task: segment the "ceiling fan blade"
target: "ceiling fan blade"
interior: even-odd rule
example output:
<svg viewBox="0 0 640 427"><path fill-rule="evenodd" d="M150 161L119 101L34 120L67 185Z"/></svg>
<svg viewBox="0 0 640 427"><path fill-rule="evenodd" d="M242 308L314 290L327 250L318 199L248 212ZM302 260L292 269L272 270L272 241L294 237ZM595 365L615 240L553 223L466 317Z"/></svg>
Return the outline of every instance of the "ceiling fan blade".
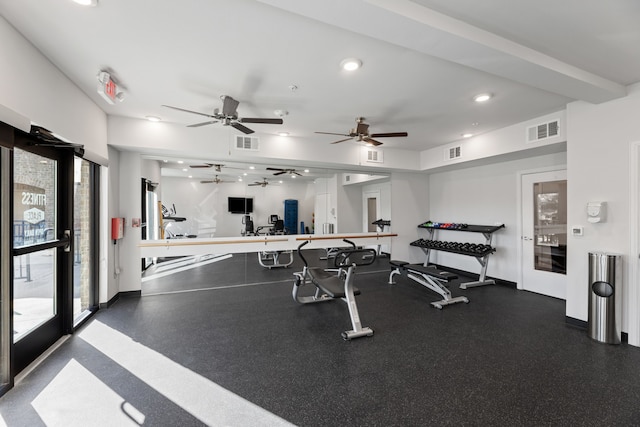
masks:
<svg viewBox="0 0 640 427"><path fill-rule="evenodd" d="M314 133L321 134L335 135L344 136L352 136L349 134L340 133L322 132L316 132Z"/></svg>
<svg viewBox="0 0 640 427"><path fill-rule="evenodd" d="M231 122L230 125L236 129L246 134L250 134L255 132L254 131L248 128L237 122Z"/></svg>
<svg viewBox="0 0 640 427"><path fill-rule="evenodd" d="M330 144L334 144L350 140L351 139L353 138L351 137L344 139L333 142Z"/></svg>
<svg viewBox="0 0 640 427"><path fill-rule="evenodd" d="M219 122L216 120L211 120L213 121L209 121L195 124L189 125L186 126L188 127L192 127L190 128L203 126L207 125L212 124Z"/></svg>
<svg viewBox="0 0 640 427"><path fill-rule="evenodd" d="M276 176L281 175L283 174L285 174L288 172L286 171L279 171L281 172L277 172L272 175Z"/></svg>
<svg viewBox="0 0 640 427"><path fill-rule="evenodd" d="M213 115L208 114L190 110L185 109L177 107L166 105L161 105L164 107L180 111L189 113L196 114L208 117L215 118L215 116Z"/></svg>
<svg viewBox="0 0 640 427"><path fill-rule="evenodd" d="M262 183L255 183L251 184L248 184L248 186L255 186L262 185Z"/></svg>
<svg viewBox="0 0 640 427"><path fill-rule="evenodd" d="M199 182L203 184L215 183L217 181L211 180L203 180Z"/></svg>
<svg viewBox="0 0 640 427"><path fill-rule="evenodd" d="M377 146L382 145L382 143L373 139L372 139L369 137L364 137L363 140L364 141L369 145Z"/></svg>
<svg viewBox="0 0 640 427"><path fill-rule="evenodd" d="M215 165L207 163L206 163L205 164L195 165L191 165L188 167L193 168L210 168Z"/></svg>
<svg viewBox="0 0 640 427"><path fill-rule="evenodd" d="M241 118L238 122L245 123L252 123L271 124L283 124L283 120L282 119L262 118Z"/></svg>
<svg viewBox="0 0 640 427"><path fill-rule="evenodd" d="M295 171L291 171L293 172L291 173L299 176L303 176L303 175Z"/></svg>
<svg viewBox="0 0 640 427"><path fill-rule="evenodd" d="M277 171L285 171L285 169L279 168L267 167L266 170Z"/></svg>
<svg viewBox="0 0 640 427"><path fill-rule="evenodd" d="M371 134L370 137L375 137L373 138L379 137L377 138L384 137L407 137L409 133L405 132L393 132L391 133L383 133Z"/></svg>

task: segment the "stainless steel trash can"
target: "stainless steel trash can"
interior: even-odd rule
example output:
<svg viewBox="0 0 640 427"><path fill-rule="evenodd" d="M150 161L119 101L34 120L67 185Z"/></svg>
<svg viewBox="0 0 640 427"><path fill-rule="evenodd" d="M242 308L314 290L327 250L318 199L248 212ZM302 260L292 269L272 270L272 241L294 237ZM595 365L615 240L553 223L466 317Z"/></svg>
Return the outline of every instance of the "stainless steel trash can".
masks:
<svg viewBox="0 0 640 427"><path fill-rule="evenodd" d="M597 341L610 344L620 344L621 340L621 286L618 282L621 278L621 256L617 254L599 253L589 253L589 296L588 331L589 337Z"/></svg>

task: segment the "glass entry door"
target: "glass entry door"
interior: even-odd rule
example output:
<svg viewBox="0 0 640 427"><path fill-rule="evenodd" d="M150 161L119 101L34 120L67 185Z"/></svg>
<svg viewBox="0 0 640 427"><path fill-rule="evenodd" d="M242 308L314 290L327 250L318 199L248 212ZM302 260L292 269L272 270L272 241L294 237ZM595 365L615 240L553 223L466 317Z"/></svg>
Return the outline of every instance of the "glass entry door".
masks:
<svg viewBox="0 0 640 427"><path fill-rule="evenodd" d="M12 285L14 374L19 372L66 332L63 328L65 317L72 315L62 308L72 306L64 301L71 298L69 288L63 283L69 283L71 271L69 262L71 258L70 247L70 224L71 212L69 195L73 194L71 184L73 176L72 156L55 150L33 147L28 151L16 147L13 151L13 223L12 262L13 278Z"/></svg>
<svg viewBox="0 0 640 427"><path fill-rule="evenodd" d="M523 289L566 300L566 266L567 244L567 189L566 170L523 175L522 180L522 225L523 229L522 244L522 251Z"/></svg>

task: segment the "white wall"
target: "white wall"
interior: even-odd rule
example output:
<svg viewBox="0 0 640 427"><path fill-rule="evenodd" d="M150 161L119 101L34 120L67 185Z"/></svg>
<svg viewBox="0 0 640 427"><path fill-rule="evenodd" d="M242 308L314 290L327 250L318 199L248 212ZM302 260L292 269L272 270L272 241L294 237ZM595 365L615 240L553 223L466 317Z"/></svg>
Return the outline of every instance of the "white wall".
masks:
<svg viewBox="0 0 640 427"><path fill-rule="evenodd" d="M584 237L569 237L568 265L567 316L583 320L588 319L588 252L601 251L623 254L623 275L622 281L624 306L623 315L623 330L630 332L630 343L632 338L630 329L638 330L638 325L629 325L629 315L639 312L638 302L629 299L631 285L637 290L638 283L629 283L627 274L632 263L637 263L638 253L630 253L630 242L635 236L630 236L631 223L637 224L638 218L629 218L630 200L639 196L630 194L630 144L640 141L640 128L638 122L640 107L640 85L631 86L628 97L601 104L594 105L583 102L574 102L567 107L568 133L568 179L569 183L568 202L568 220L571 225L584 225ZM592 225L586 221L586 204L590 201L607 201L607 222Z"/></svg>
<svg viewBox="0 0 640 427"><path fill-rule="evenodd" d="M118 275L118 288L120 292L136 291L141 289L141 260L139 244L141 240L141 228L132 226L132 218L141 218L141 159L139 153L125 152L119 152L119 173L120 185L118 197L119 207L117 217L125 217L124 238L117 241L116 248L117 260L120 271Z"/></svg>
<svg viewBox="0 0 640 427"><path fill-rule="evenodd" d="M343 185L344 175L341 173L337 175L336 185L337 207L337 219L336 232L344 233L353 232L359 232L363 231L361 221L363 213L362 198L362 185Z"/></svg>
<svg viewBox="0 0 640 427"><path fill-rule="evenodd" d="M0 17L0 82L0 104L26 117L35 123L71 141L85 146L85 158L105 165L108 159L107 146L107 115L57 68L52 64L29 42L12 27L4 18Z"/></svg>
<svg viewBox="0 0 640 427"><path fill-rule="evenodd" d="M435 170L439 168L455 166L459 164L497 157L530 150L534 148L540 150L557 144L566 141L567 118L563 110L494 131L421 152L421 170ZM558 136L543 139L532 143L527 143L527 128L533 126L557 120L559 124ZM451 160L445 160L445 154L450 147L461 146L461 157Z"/></svg>
<svg viewBox="0 0 640 427"><path fill-rule="evenodd" d="M484 225L505 224L505 228L493 233L492 244L498 250L489 259L487 275L514 282L518 282L518 247L521 241L517 233L518 215L518 193L519 187L518 172L558 165L566 165L566 153L558 153L452 171L431 174L429 180L429 206L430 216L421 218L421 222L425 221L462 223ZM475 258L432 250L431 261L446 266L472 272L478 273L481 267ZM434 237L439 240L476 243L484 243L486 238L480 233L466 233L442 230L437 230ZM419 230L418 237L427 238L427 230Z"/></svg>
<svg viewBox="0 0 640 427"><path fill-rule="evenodd" d="M397 168L418 170L420 157L413 151L386 148L384 154L384 163L366 162L366 147L355 143L327 144L320 149L317 142L293 136L285 137L263 134L259 138L259 151L235 150L235 137L239 134L233 128L220 126L206 126L198 128L188 128L183 125L162 122L154 123L145 120L114 116L110 116L108 121L109 143L121 148L143 152L152 149L172 155L182 155L186 152L206 154L208 158L222 161L247 162L257 161L279 163L285 158L289 163L301 160L307 165L315 164L320 165L331 164L338 168L353 169L360 166L371 168Z"/></svg>
<svg viewBox="0 0 640 427"><path fill-rule="evenodd" d="M105 185L101 185L103 194L106 192L107 208L107 218L103 218L105 222L102 235L101 240L101 246L105 251L107 259L107 263L106 282L101 280L100 293L100 304L106 303L119 292L119 282L118 277L115 273L116 266L119 262L116 257L118 249L110 238L111 230L111 218L119 217L120 213L120 202L119 198L120 190L120 169L119 152L113 148L109 147L108 152L110 163L108 167L107 181Z"/></svg>
<svg viewBox="0 0 640 427"><path fill-rule="evenodd" d="M411 242L417 239L417 225L424 221L429 215L429 176L425 174L394 172L391 176L391 222L393 232L399 235L393 239L390 258L415 263L424 261L424 256L420 248L410 246Z"/></svg>
<svg viewBox="0 0 640 427"><path fill-rule="evenodd" d="M257 186L248 186L244 183L237 182L216 184L202 184L197 180L173 177L162 177L162 184L161 201L168 208L175 204L177 216L188 218L185 222L173 224L168 227L173 230L177 230L183 234L192 234L201 237L226 237L239 236L244 227L242 223L243 215L239 214L232 214L228 212L227 197L253 197L254 211L251 215L255 226L268 225L269 216L275 214L284 219L284 200L289 199L298 200L298 228L300 221L304 221L306 225L310 225L314 199L313 183L302 183L270 184L265 187Z"/></svg>

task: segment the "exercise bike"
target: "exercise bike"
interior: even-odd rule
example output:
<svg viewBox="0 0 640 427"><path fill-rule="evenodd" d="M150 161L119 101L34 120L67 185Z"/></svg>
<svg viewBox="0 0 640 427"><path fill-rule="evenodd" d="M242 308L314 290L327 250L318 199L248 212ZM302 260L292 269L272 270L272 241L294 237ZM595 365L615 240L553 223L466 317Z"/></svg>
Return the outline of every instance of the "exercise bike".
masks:
<svg viewBox="0 0 640 427"><path fill-rule="evenodd" d="M355 297L361 292L353 286L356 267L372 264L376 259L376 251L372 249L357 249L355 244L348 240L344 239L345 242L352 246L352 249L344 249L337 252L334 258L334 268L310 267L302 252L302 248L310 242L308 240L298 246L297 252L304 264L302 272L294 273L295 279L292 292L293 300L299 303L306 304L324 302L339 299L347 304L353 329L341 333L343 340L350 340L355 338L374 335L374 330L368 327L362 327ZM301 287L312 283L315 287L315 292L307 297L299 294Z"/></svg>

